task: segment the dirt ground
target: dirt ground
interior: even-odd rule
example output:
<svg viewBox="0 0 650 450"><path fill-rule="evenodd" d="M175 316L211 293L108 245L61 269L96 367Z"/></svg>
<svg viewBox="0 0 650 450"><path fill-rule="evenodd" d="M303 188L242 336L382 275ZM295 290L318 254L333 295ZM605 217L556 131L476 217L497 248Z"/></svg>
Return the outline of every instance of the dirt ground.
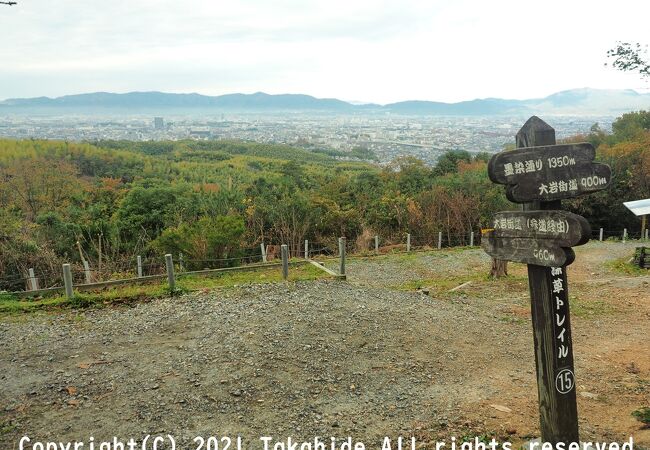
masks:
<svg viewBox="0 0 650 450"><path fill-rule="evenodd" d="M147 434L173 434L188 449L195 436L243 435L245 444L258 445L259 435L313 440L314 436L352 437L370 444L378 444L383 436L416 435L418 443L429 447L434 440L485 435L519 443L539 434L537 398L528 294L525 266L510 264L510 278L493 282L485 278L490 261L479 248L349 260L347 282L327 281L250 285L199 293L132 306L3 317L0 323L0 448L13 449L22 435L42 440L108 439L114 436L140 438ZM650 403L650 276L626 275L611 268L607 262L631 256L634 243L593 243L576 249L577 259L568 271L581 435L582 440L627 440L631 435L639 446L650 448L650 434L630 413ZM468 281L472 282L452 292L448 291Z"/></svg>

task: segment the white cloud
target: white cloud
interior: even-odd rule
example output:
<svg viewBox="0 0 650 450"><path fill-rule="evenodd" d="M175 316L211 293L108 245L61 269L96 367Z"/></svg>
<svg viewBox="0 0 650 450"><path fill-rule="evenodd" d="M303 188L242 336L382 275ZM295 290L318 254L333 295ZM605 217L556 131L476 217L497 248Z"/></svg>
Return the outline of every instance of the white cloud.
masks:
<svg viewBox="0 0 650 450"><path fill-rule="evenodd" d="M324 1L264 0L218 2L208 1L133 0L129 1L43 0L21 0L17 6L0 8L0 28L4 40L0 50L0 98L45 95L53 96L90 91L156 90L216 94L254 91L307 93L317 96L383 102L413 99L452 101L482 97L528 98L576 87L638 88L644 86L637 75L619 73L604 66L606 50L619 40L648 42L646 26L650 3L622 0L614 6L610 2L549 0L543 4L510 0L485 2L478 0L437 1L337 0Z"/></svg>

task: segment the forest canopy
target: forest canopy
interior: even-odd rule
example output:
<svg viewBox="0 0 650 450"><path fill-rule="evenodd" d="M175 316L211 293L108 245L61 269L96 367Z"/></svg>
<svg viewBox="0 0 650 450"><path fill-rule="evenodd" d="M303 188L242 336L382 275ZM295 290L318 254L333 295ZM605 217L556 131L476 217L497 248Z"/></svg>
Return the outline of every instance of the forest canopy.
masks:
<svg viewBox="0 0 650 450"><path fill-rule="evenodd" d="M312 151L289 146L230 141L197 141L153 142L106 141L89 143L1 139L0 150L0 289L16 289L29 268L36 268L42 273L59 274L62 262L80 264L84 259L113 277L132 265L136 255L159 257L165 252L183 253L200 268L203 261L246 255L261 244L288 244L295 255L306 238L316 245L334 247L338 236L345 236L361 250L367 248L373 235L379 234L384 242L403 242L406 233L411 233L415 244L434 246L440 231L449 243L466 244L470 233L488 225L493 212L517 208L506 200L502 187L489 182L485 165L490 155L453 151L443 154L433 168L412 157L400 157L384 167L371 162L342 160L340 152ZM592 142L597 148L597 158L613 167L614 184L611 190L566 202L567 207L585 216L596 230L600 226L607 230L638 229L637 219L622 206L623 201L650 197L650 112L642 111L623 115L614 122L612 134L605 133L595 124L590 133L569 140ZM356 154L371 161L371 153L357 148Z"/></svg>

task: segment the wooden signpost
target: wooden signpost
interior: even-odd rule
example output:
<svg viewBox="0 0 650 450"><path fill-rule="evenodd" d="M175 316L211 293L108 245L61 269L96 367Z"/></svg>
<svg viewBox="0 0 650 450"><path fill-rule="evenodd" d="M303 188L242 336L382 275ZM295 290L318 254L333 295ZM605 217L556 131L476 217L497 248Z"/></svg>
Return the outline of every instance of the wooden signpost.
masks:
<svg viewBox="0 0 650 450"><path fill-rule="evenodd" d="M493 182L506 185L507 198L516 203L523 203L523 211L500 212L495 215L492 227L483 231L482 248L496 259L528 263L528 269L536 364L542 441L553 444L579 442L574 367L571 334L566 267L573 262L575 255L571 247L586 243L592 233L588 222L580 216L561 210L561 200L595 192L607 188L611 182L611 171L608 166L593 162L595 155L594 147L587 143L563 145L555 145L555 130L538 117L532 116L516 135L517 149L493 155L488 165L488 173Z"/></svg>
<svg viewBox="0 0 650 450"><path fill-rule="evenodd" d="M497 259L551 267L567 265L573 262L575 255L571 247L588 242L591 231L589 224L583 217L564 211L513 211L497 213L494 218L493 228L484 230L483 247L491 255Z"/></svg>
<svg viewBox="0 0 650 450"><path fill-rule="evenodd" d="M608 165L593 162L595 155L595 148L589 143L562 145L548 145L525 148L520 150L499 153L490 160L488 168L490 179L495 183L507 185L506 193L509 200L518 203L534 201L548 201L566 199L599 191L609 186L611 179L611 171Z"/></svg>

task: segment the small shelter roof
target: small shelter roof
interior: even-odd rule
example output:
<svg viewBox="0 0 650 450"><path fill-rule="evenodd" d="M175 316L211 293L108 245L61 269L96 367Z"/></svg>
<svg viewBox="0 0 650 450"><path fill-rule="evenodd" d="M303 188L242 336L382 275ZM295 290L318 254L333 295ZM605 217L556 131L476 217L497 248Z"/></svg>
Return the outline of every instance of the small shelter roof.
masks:
<svg viewBox="0 0 650 450"><path fill-rule="evenodd" d="M637 216L650 215L650 198L648 199L626 202L623 203L629 210Z"/></svg>

